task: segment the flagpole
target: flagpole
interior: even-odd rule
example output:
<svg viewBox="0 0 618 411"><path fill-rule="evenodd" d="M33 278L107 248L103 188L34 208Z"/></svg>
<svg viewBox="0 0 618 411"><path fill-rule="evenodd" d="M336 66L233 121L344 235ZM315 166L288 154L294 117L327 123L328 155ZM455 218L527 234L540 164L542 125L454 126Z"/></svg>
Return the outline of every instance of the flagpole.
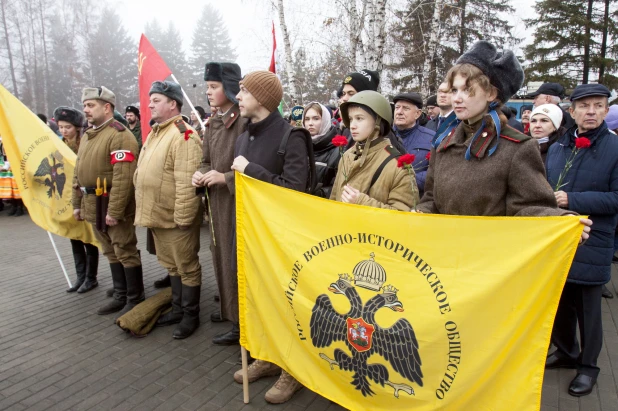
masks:
<svg viewBox="0 0 618 411"><path fill-rule="evenodd" d="M195 115L201 125L203 130L205 128L205 124L201 118L200 114L197 112L193 105L188 96L173 73L172 72L171 76L173 80L181 86L181 90L185 99L186 99L191 109Z"/></svg>
<svg viewBox="0 0 618 411"><path fill-rule="evenodd" d="M60 264L63 271L65 277L68 283L69 287L72 287L72 285L64 265L53 238L50 232L48 230L47 232L48 234L51 242Z"/></svg>
<svg viewBox="0 0 618 411"><path fill-rule="evenodd" d="M245 347L241 346L241 360L242 364L243 384L243 400L245 404L249 404L249 391L248 372L248 368L247 351Z"/></svg>

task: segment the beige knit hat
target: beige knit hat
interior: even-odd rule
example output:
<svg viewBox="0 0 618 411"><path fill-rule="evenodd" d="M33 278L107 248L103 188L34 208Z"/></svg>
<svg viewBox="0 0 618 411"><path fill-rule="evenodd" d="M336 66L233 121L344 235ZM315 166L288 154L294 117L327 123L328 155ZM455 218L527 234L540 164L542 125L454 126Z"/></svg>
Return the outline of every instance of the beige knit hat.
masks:
<svg viewBox="0 0 618 411"><path fill-rule="evenodd" d="M275 74L268 71L263 70L259 71L255 71L246 75L240 82L256 99L261 104L270 112L275 111L279 105L283 97L283 91L281 82Z"/></svg>

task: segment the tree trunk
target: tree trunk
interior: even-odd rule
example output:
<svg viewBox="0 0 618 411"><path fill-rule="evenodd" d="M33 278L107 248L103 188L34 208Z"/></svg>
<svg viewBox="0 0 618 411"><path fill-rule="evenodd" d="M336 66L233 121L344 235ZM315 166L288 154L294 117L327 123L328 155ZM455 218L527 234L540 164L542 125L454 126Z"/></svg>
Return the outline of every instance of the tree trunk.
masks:
<svg viewBox="0 0 618 411"><path fill-rule="evenodd" d="M423 69L423 81L421 85L422 94L424 98L428 98L431 84L430 83L432 63L435 57L437 48L440 25L440 17L442 5L442 0L436 0L434 6L434 11L430 31L430 36L424 60Z"/></svg>
<svg viewBox="0 0 618 411"><path fill-rule="evenodd" d="M593 6L594 0L588 0L588 5L586 23L585 31L584 50L583 75L582 84L588 84L589 80L590 62L590 41L592 21L592 16Z"/></svg>
<svg viewBox="0 0 618 411"><path fill-rule="evenodd" d="M601 48L600 57L600 61L598 83L603 85L605 71L606 61L605 61L607 49L608 28L609 16L610 0L605 0L605 5L603 25L603 31Z"/></svg>
<svg viewBox="0 0 618 411"><path fill-rule="evenodd" d="M14 67L12 54L10 46L9 35L7 23L6 18L6 11L5 6L6 0L0 0L0 3L2 15L2 20L6 42L8 56L12 82L14 95L19 99L19 92L17 86L17 84Z"/></svg>
<svg viewBox="0 0 618 411"><path fill-rule="evenodd" d="M33 107L33 99L31 87L32 85L28 71L28 64L26 55L25 44L25 40L23 36L20 23L19 18L15 18L15 24L19 38L20 49L21 53L22 65L25 83L24 92L22 95L22 102L29 107Z"/></svg>
<svg viewBox="0 0 618 411"><path fill-rule="evenodd" d="M374 31L375 39L370 39L374 44L374 60L371 64L372 69L381 72L383 68L383 64L384 48L386 40L386 0L377 0L375 7L376 14L375 29Z"/></svg>
<svg viewBox="0 0 618 411"><path fill-rule="evenodd" d="M286 66L286 72L288 77L289 85L288 92L293 103L294 104L298 104L300 96L297 95L297 89L296 78L294 70L291 47L288 30L285 22L284 13L283 0L278 0L277 5L278 9L280 26L284 41L284 47Z"/></svg>
<svg viewBox="0 0 618 411"><path fill-rule="evenodd" d="M459 53L462 54L466 51L466 35L465 31L466 23L466 12L467 0L459 0L460 14L460 22L459 45Z"/></svg>
<svg viewBox="0 0 618 411"><path fill-rule="evenodd" d="M50 77L48 59L48 55L46 43L47 43L45 27L45 21L44 17L43 4L42 0L39 0L39 12L42 36L41 40L43 45L43 54L45 67L44 78L43 98L45 114L47 115L50 113L49 108L49 85Z"/></svg>

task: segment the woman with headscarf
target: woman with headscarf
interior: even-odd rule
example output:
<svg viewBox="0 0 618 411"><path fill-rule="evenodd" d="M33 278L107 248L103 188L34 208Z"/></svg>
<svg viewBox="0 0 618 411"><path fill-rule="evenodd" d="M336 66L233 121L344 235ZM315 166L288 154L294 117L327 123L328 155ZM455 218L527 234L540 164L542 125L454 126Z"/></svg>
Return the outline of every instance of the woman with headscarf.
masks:
<svg viewBox="0 0 618 411"><path fill-rule="evenodd" d="M339 148L333 145L332 140L338 133L338 129L332 124L330 111L323 105L317 102L310 102L304 109L302 124L309 132L312 137L317 179L318 186L315 193L321 197L325 198L329 198L332 187L337 171L337 167L340 157Z"/></svg>
<svg viewBox="0 0 618 411"><path fill-rule="evenodd" d="M97 276L99 257L99 252L97 247L91 244L84 243L80 240L70 239L76 270L77 279L73 286L66 291L73 292L84 293L90 291L98 286ZM73 152L77 154L81 142L84 120L82 113L70 107L58 107L54 112L54 117L57 122L63 141Z"/></svg>

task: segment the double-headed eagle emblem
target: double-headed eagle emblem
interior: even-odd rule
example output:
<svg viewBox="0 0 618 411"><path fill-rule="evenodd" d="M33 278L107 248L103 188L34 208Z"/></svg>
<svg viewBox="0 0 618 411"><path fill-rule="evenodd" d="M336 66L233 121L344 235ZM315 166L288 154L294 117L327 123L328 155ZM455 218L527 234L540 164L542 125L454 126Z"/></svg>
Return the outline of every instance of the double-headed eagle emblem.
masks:
<svg viewBox="0 0 618 411"><path fill-rule="evenodd" d="M388 308L397 312L404 312L403 305L398 299L396 288L391 285L382 286L386 279L386 274L382 266L376 263L372 252L371 259L358 263L354 269L352 277L347 274L340 274L338 280L327 289L334 294L346 296L350 303L350 310L343 315L334 309L328 294L318 295L310 321L311 341L316 348L327 347L338 341L344 341L352 355L339 348L334 350L334 359L329 358L326 354L320 352L320 357L328 362L332 371L336 365L342 370L354 372L351 384L365 396L375 394L371 387L371 381L383 386L388 385L394 389L394 396L398 398L401 390L413 396L414 391L411 385L391 382L387 366L377 363L367 364L372 354L378 354L388 361L393 369L411 383L415 383L422 387L423 384L418 342L410 322L402 317L391 328L382 328L376 323L375 315L381 308ZM374 291L383 291L371 298L364 304L355 287L357 286Z"/></svg>
<svg viewBox="0 0 618 411"><path fill-rule="evenodd" d="M63 190L66 182L66 176L64 172L60 173L60 169L64 169L63 158L59 151L55 151L53 154L43 159L34 175L36 177L45 177L43 178L34 179L38 183L46 186L49 188L47 192L48 198L52 198L55 193L58 199L62 197Z"/></svg>

